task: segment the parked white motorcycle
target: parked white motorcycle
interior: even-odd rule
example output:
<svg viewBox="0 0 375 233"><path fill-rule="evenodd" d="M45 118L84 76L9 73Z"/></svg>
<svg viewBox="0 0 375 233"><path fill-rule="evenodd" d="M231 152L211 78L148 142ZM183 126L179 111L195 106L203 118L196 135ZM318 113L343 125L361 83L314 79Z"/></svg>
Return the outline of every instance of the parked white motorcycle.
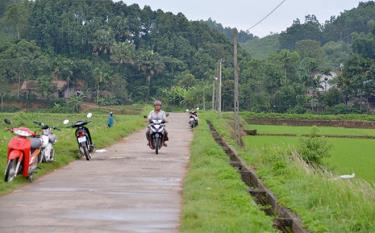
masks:
<svg viewBox="0 0 375 233"><path fill-rule="evenodd" d="M35 124L41 128L42 132L41 136L40 137L42 141L42 148L40 156L39 161L44 163L49 162L53 162L55 158L55 154L54 145L57 141L57 137L53 134L53 130L61 131L60 130L59 128L49 126L44 123L36 121L34 121L34 125Z"/></svg>
<svg viewBox="0 0 375 233"><path fill-rule="evenodd" d="M188 109L185 111L189 113L189 124L191 128L193 128L197 127L199 123L199 119L197 111L200 109L198 108L195 110L190 110Z"/></svg>

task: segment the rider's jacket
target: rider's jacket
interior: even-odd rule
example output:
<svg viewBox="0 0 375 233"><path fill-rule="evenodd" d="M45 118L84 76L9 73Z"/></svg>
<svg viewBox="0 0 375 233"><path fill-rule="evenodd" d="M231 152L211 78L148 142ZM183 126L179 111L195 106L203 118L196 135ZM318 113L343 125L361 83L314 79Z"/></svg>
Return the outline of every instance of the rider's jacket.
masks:
<svg viewBox="0 0 375 233"><path fill-rule="evenodd" d="M161 110L158 112L157 112L153 110L153 111L150 112L148 116L148 120L150 121L151 120L159 120L166 121L166 114L165 112Z"/></svg>

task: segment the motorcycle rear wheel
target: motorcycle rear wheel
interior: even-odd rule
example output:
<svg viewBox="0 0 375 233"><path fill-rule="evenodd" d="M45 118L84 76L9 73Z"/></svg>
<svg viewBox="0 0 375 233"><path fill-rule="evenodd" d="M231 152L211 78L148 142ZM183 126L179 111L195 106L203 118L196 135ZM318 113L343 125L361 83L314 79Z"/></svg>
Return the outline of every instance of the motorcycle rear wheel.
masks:
<svg viewBox="0 0 375 233"><path fill-rule="evenodd" d="M10 182L16 177L17 173L16 169L17 165L17 160L14 159L9 161L7 166L6 169L4 181L6 182Z"/></svg>
<svg viewBox="0 0 375 233"><path fill-rule="evenodd" d="M83 150L85 157L87 161L91 160L91 156L88 148L86 147L88 146L83 146Z"/></svg>

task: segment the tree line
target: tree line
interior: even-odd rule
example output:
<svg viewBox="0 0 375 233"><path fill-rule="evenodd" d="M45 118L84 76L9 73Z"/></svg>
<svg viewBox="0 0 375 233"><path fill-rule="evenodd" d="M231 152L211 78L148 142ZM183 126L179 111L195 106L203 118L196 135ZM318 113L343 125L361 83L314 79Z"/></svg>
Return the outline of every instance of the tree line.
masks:
<svg viewBox="0 0 375 233"><path fill-rule="evenodd" d="M309 112L327 112L332 113L371 112L375 105L374 90L375 75L373 71L375 62L373 53L375 49L374 37L375 13L375 4L372 0L365 3L359 3L358 7L344 12L321 24L314 15L308 15L303 23L298 19L282 33L272 35L263 39L248 42L242 46L250 48L250 54L257 56L248 62L242 75L247 83L242 85L243 93L247 91L249 95L242 95L245 99L242 104L255 111L267 111L300 113ZM262 53L268 55L258 56Z"/></svg>
<svg viewBox="0 0 375 233"><path fill-rule="evenodd" d="M159 97L170 88L189 79L194 83L202 84L213 75L216 60L220 58L230 56L231 45L224 35L208 27L205 23L190 21L181 13L176 15L159 10L153 11L147 6L142 9L137 5L127 5L121 1L101 0L94 1L88 0L52 0L18 1L14 0L0 6L2 30L0 36L0 70L1 94L13 98L52 99L56 96L56 82L65 81L65 87L84 94L87 101L95 101L102 104L120 104L152 100ZM38 87L38 91L25 87L25 81L30 81Z"/></svg>
<svg viewBox="0 0 375 233"><path fill-rule="evenodd" d="M154 11L147 6L142 9L137 5L127 5L121 1L101 0L34 0L5 0L0 3L0 100L16 100L45 101L58 107L69 104L75 108L83 101L89 101L104 105L123 104L150 101L159 97L171 105L189 107L211 105L214 77L218 75L218 60L223 58L223 110L233 110L233 82L232 47L230 39L231 28L226 28L212 20L206 21L189 21L182 13L174 14L160 10ZM297 20L281 34L272 36L272 42L278 41L278 49L259 60L240 47L240 103L242 110L261 112L291 112L295 113L318 112L344 113L349 112L365 112L371 109L374 93L373 83L374 75L375 32L374 28L375 3L370 1L331 19L322 25L313 15L307 16L304 22ZM240 32L240 42L262 40L246 32Z"/></svg>

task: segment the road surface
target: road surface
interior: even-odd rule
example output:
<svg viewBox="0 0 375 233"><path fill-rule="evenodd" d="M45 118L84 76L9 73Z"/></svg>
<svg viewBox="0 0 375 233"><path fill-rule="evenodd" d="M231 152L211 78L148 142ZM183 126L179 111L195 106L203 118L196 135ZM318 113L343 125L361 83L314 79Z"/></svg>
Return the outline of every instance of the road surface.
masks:
<svg viewBox="0 0 375 233"><path fill-rule="evenodd" d="M0 198L0 233L37 232L75 232L79 233L90 232L116 232L137 233L162 232L160 233L178 232L181 211L182 195L182 184L189 157L189 147L192 137L191 131L187 125L186 114L171 114L167 127L171 138L167 148L163 148L158 156L146 147L145 130L139 131L118 143L108 148L105 153L95 153L93 161L76 161L65 167L41 178L36 181Z"/></svg>

